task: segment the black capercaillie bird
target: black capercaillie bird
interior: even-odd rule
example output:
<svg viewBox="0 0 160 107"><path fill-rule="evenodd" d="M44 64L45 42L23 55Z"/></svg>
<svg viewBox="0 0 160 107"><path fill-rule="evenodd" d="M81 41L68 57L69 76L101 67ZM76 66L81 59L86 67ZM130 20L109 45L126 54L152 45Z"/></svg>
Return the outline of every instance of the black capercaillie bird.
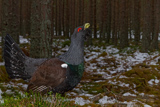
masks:
<svg viewBox="0 0 160 107"><path fill-rule="evenodd" d="M21 78L25 80L29 80L29 84L27 90L28 91L30 91L42 93L48 93L46 92L51 91L54 93L58 93L62 94L68 91L73 89L80 81L83 74L84 68L84 41L91 35L91 31L89 28L90 25L91 24L87 23L83 26L82 26L75 28L74 32L71 37L71 44L68 51L61 55L55 58L48 59L46 58L41 58L37 59L31 58L26 56L12 38L8 34L5 38L4 47L4 54L5 66L6 70L10 77L11 78Z"/></svg>

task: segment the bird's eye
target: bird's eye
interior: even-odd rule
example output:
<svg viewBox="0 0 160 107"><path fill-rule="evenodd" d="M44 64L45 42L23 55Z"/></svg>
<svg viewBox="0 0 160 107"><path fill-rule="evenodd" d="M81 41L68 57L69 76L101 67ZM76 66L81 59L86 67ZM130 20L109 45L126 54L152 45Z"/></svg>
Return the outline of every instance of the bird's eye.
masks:
<svg viewBox="0 0 160 107"><path fill-rule="evenodd" d="M82 29L83 28L78 28L77 32L81 31Z"/></svg>

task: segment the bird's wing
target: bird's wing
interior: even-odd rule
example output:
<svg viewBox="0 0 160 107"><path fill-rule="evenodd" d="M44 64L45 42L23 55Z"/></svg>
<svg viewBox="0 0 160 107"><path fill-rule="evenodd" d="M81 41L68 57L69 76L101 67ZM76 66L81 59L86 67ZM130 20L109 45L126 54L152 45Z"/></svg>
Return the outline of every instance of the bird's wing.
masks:
<svg viewBox="0 0 160 107"><path fill-rule="evenodd" d="M65 80L66 76L66 72L67 68L62 66L65 63L57 58L53 58L51 59L46 61L39 66L33 75L29 83L27 91L31 91L36 92L45 93L52 88L57 86L63 82Z"/></svg>

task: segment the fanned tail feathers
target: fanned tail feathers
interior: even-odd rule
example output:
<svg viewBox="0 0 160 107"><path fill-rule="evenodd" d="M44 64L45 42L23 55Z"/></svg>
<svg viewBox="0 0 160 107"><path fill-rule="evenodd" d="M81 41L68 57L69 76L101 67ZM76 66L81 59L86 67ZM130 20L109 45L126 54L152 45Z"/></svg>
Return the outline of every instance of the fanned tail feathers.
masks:
<svg viewBox="0 0 160 107"><path fill-rule="evenodd" d="M25 63L24 63L26 55L25 57L25 55L19 47L15 42L11 36L7 35L5 36L4 49L4 57L6 70L10 77L13 78L18 78L27 79L31 77L28 75L27 74L25 71Z"/></svg>

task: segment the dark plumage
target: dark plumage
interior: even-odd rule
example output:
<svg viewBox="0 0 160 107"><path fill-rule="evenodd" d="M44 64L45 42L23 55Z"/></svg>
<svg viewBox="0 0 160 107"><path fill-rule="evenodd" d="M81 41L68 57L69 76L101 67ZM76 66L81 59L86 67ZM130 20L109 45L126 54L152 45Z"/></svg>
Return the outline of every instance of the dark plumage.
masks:
<svg viewBox="0 0 160 107"><path fill-rule="evenodd" d="M71 37L71 44L68 51L65 53L55 58L47 59L48 58L37 59L31 58L26 56L21 50L11 37L8 35L5 37L4 54L5 65L7 72L11 78L21 78L25 80L29 80L29 84L27 90L28 91L32 90L30 91L36 92L45 93L49 91L53 91L55 93L59 93L63 94L63 93L72 89L80 82L84 69L84 40L90 36L91 34L91 30L87 27L91 26L87 23L83 26L82 26L75 28L74 32Z"/></svg>

